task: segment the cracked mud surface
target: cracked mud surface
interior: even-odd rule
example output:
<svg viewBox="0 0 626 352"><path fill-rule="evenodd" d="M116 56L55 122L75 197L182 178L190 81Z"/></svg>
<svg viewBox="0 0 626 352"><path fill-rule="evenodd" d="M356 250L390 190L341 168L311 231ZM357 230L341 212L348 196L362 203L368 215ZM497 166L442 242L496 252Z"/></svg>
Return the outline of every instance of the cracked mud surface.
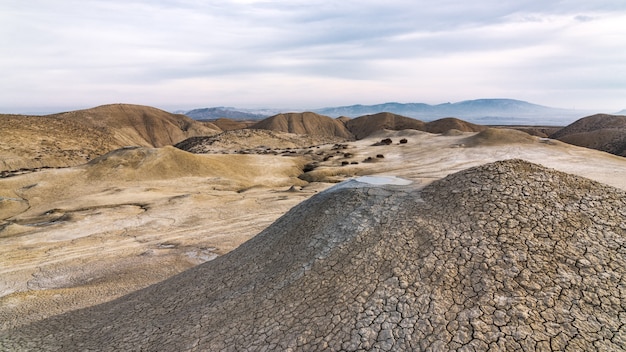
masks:
<svg viewBox="0 0 626 352"><path fill-rule="evenodd" d="M240 350L366 351L371 350L551 350L556 351L623 350L626 345L626 191L519 160L492 163L458 172L421 189L410 186L372 186L352 181L321 193L295 207L268 228L228 254L184 272L165 281L103 305L67 313L9 331L0 332L0 350L165 350L169 351Z"/></svg>

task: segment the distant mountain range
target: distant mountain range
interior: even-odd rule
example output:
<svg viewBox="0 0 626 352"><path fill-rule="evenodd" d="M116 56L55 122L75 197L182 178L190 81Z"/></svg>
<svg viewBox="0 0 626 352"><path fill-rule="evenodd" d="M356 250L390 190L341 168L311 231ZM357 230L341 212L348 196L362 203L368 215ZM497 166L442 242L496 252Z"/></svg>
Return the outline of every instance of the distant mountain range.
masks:
<svg viewBox="0 0 626 352"><path fill-rule="evenodd" d="M259 120L265 118L273 114L266 115L266 114L246 112L232 107L213 107L209 108L203 108L195 109L188 111L177 111L177 113L181 113L193 119L198 120L208 120L213 119L224 118L244 120Z"/></svg>
<svg viewBox="0 0 626 352"><path fill-rule="evenodd" d="M372 105L355 105L323 108L308 110L316 113L332 117L356 117L384 112L388 112L425 121L430 121L446 117L455 117L471 122L486 125L530 125L566 125L580 118L597 112L598 111L577 110L548 107L514 99L478 99L452 103L448 103L433 105L422 103L400 103L394 102ZM237 119L260 119L286 111L269 109L259 110L220 107L214 108L197 109L182 113L195 119L215 119L223 117Z"/></svg>
<svg viewBox="0 0 626 352"><path fill-rule="evenodd" d="M419 103L387 103L375 105L359 105L325 108L316 110L318 113L333 117L342 116L355 117L384 111L428 121L446 117L454 117L480 124L558 124L568 123L591 112L576 110L570 110L543 106L523 101L510 99L479 99L459 102L434 105Z"/></svg>

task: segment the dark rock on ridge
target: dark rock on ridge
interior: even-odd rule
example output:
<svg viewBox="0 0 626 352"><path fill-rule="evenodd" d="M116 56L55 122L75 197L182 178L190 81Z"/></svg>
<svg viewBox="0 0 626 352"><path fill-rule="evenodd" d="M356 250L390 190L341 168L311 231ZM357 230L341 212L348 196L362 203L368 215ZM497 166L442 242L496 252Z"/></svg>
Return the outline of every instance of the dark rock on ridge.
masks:
<svg viewBox="0 0 626 352"><path fill-rule="evenodd" d="M234 350L346 350L491 350L558 351L621 350L626 344L626 192L576 176L565 174L520 160L511 160L488 164L453 174L422 189L409 186L377 186L351 181L336 186L296 206L267 229L232 252L165 281L103 305L72 312L0 334L0 350L174 350L179 351Z"/></svg>

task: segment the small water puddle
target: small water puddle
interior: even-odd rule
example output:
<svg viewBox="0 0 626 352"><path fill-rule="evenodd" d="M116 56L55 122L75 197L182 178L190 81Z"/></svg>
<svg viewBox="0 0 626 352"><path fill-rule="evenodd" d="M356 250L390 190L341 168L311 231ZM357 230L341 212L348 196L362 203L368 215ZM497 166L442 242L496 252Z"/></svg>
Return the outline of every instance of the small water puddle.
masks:
<svg viewBox="0 0 626 352"><path fill-rule="evenodd" d="M355 179L356 182L366 183L374 185L408 185L414 182L412 181L394 176L362 176Z"/></svg>

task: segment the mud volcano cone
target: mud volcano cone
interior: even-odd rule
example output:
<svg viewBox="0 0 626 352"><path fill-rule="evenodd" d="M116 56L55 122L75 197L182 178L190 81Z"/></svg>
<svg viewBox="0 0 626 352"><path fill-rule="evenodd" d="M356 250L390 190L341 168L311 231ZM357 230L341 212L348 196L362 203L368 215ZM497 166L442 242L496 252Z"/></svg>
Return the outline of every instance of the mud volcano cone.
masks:
<svg viewBox="0 0 626 352"><path fill-rule="evenodd" d="M361 350L403 351L428 350L563 350L578 351L623 349L626 343L626 192L519 160L510 160L476 167L447 177L421 190L411 186L376 186L352 181L338 185L298 205L263 232L230 253L153 286L102 305L57 316L1 335L0 346L12 350L166 350L170 351Z"/></svg>

